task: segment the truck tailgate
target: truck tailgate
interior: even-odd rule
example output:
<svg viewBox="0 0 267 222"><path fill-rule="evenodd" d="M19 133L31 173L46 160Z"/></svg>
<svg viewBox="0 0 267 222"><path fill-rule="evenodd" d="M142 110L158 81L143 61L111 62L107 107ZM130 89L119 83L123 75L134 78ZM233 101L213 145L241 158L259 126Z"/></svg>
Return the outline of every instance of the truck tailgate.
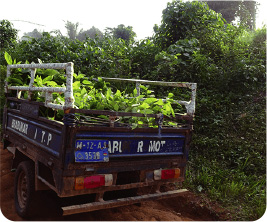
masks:
<svg viewBox="0 0 267 222"><path fill-rule="evenodd" d="M106 162L113 158L127 157L150 156L183 155L183 151L185 142L185 135L176 133L164 133L158 134L157 132L153 133L146 133L104 132L77 132L74 144L75 150L75 162Z"/></svg>

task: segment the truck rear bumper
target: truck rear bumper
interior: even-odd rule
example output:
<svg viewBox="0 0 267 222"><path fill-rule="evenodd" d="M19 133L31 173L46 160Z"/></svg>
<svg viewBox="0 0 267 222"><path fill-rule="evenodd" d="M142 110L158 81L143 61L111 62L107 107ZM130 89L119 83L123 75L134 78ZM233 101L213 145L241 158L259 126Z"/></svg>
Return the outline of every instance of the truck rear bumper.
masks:
<svg viewBox="0 0 267 222"><path fill-rule="evenodd" d="M106 201L102 201L77 205L62 207L63 213L63 215L67 215L79 213L87 212L104 209L112 208L129 205L137 203L139 203L142 201L155 200L167 198L174 197L178 196L189 190L185 189L178 189L180 190L176 190L160 193L151 194L138 196L134 197L130 197L113 200Z"/></svg>

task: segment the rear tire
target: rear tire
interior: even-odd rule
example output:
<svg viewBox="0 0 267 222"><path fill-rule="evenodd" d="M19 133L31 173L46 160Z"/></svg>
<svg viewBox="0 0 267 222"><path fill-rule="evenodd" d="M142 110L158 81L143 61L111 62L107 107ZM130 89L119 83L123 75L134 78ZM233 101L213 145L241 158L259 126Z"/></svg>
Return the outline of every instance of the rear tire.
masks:
<svg viewBox="0 0 267 222"><path fill-rule="evenodd" d="M18 215L24 218L30 217L33 215L34 211L34 205L36 193L35 188L35 170L34 165L32 162L28 161L24 161L19 164L19 165L16 171L14 188L15 204L15 208Z"/></svg>

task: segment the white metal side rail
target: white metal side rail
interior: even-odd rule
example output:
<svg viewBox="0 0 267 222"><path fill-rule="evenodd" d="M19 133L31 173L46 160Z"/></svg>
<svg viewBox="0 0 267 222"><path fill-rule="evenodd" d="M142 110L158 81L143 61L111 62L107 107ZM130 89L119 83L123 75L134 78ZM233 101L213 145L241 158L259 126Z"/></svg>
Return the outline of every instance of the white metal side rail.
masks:
<svg viewBox="0 0 267 222"><path fill-rule="evenodd" d="M136 79L129 79L115 78L111 78L101 77L102 79L106 81L123 82L131 82L136 83L137 95L138 97L140 94L140 84L156 85L170 87L180 87L187 88L191 89L191 100L189 101L179 101L175 100L175 102L185 106L187 111L187 115L192 116L194 115L195 109L195 105L196 93L197 85L196 83L180 82L171 82L155 81Z"/></svg>
<svg viewBox="0 0 267 222"><path fill-rule="evenodd" d="M66 63L57 63L35 64L25 64L7 65L7 79L11 74L11 69L20 68L26 68L31 69L31 77L30 81L29 86L8 86L8 82L6 80L5 87L6 93L9 90L17 90L17 98L20 98L21 91L29 91L28 98L31 101L31 92L35 91L46 92L45 101L45 106L49 108L64 110L69 109L74 107L73 86L72 88L73 80L74 66L72 62ZM187 88L191 90L191 97L190 101L175 101L180 104L185 106L187 111L187 115L193 116L195 111L195 103L197 83L179 82L172 82L154 81L135 79L112 78L108 78L102 77L102 79L106 81L125 82L131 82L136 83L137 95L138 97L140 94L140 84L144 84L164 86L169 87L182 87ZM42 69L62 69L66 70L66 87L37 87L33 86L36 70L37 68ZM52 98L52 92L57 92L64 93L65 97L65 104L61 105L53 103Z"/></svg>
<svg viewBox="0 0 267 222"><path fill-rule="evenodd" d="M74 107L73 86L72 87L73 81L73 75L74 71L72 62L67 62L69 63L58 63L36 64L24 64L8 65L7 68L7 78L10 77L11 73L11 69L20 68L24 68L31 69L31 77L30 81L29 86L8 86L8 82L6 80L5 85L6 94L9 90L17 90L17 97L20 98L21 91L29 91L28 98L30 101L31 99L31 92L36 91L44 92L46 93L45 100L45 106L49 108L64 110L65 109L69 109ZM42 69L62 69L66 70L66 87L37 87L33 86L34 81L35 77L36 71L37 68ZM52 93L55 92L64 93L65 97L65 103L64 105L54 104L52 101Z"/></svg>

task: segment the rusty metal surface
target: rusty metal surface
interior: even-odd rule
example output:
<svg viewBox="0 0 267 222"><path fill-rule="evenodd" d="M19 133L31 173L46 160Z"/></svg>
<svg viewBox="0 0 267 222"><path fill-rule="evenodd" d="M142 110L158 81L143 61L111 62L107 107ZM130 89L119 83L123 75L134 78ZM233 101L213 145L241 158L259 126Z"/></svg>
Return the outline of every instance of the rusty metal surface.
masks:
<svg viewBox="0 0 267 222"><path fill-rule="evenodd" d="M96 126L92 127L86 126L80 125L82 126L76 126L72 128L71 127L72 133L72 135L74 135L78 132L84 132L82 131L92 132L90 131L97 132L121 132L126 132L135 134L136 133L156 133L158 132L158 128L153 128L149 127L145 128L135 128L135 129L123 127L116 127L111 129L110 127L104 127ZM174 127L164 127L161 129L161 133L178 133L183 134L185 135L188 131L188 133L192 131L192 126L187 124L183 126L185 127L176 128Z"/></svg>
<svg viewBox="0 0 267 222"><path fill-rule="evenodd" d="M71 110L70 108L70 113L80 113L96 115L100 115L117 116L129 116L144 117L148 117L161 118L159 117L163 114L150 114L134 113L117 111L99 110L92 110L78 109L72 108ZM175 114L175 117L173 118L177 119L192 120L192 116L179 114ZM164 118L169 118L166 116L164 116ZM170 117L169 119L171 119Z"/></svg>
<svg viewBox="0 0 267 222"><path fill-rule="evenodd" d="M41 116L39 116L39 109L35 110L29 110L32 109L34 107L38 108L36 107L44 106L44 103L40 102L24 100L25 99L19 99L11 97L9 97L8 96L7 101L12 101L16 103L17 109L6 108L8 112L21 115L21 114L27 117L33 118L31 117L37 118L42 122L48 123L50 125L57 127L62 127L64 124L62 122L53 120L53 121ZM4 117L6 116L4 113Z"/></svg>
<svg viewBox="0 0 267 222"><path fill-rule="evenodd" d="M73 108L74 106L73 86L72 84L73 84L74 65L72 62L68 62L66 66L66 90L64 96L65 94L65 102L64 109L66 109Z"/></svg>
<svg viewBox="0 0 267 222"><path fill-rule="evenodd" d="M110 132L110 127L92 127L84 126L66 127L61 123L55 122L42 117L38 117L30 115L26 115L26 112L21 112L21 110L16 110L8 109L8 112L18 115L27 116L31 119L35 119L44 125L54 126L57 129L61 128L62 132L62 145L59 152L59 156L53 161L54 165L53 172L56 176L54 178L56 186L54 189L59 196L64 195L75 195L75 191L64 190L64 178L67 177L90 175L87 171L87 167L95 169L90 173L115 173L123 171L142 170L140 171L159 168L171 168L173 162L177 162L176 167L184 168L186 163L186 159L179 156L164 158L166 157L150 158L146 157L146 158L134 160L135 159L112 160L108 163L95 163L77 164L70 162L67 158L64 166L64 164L67 152L72 153L73 149L72 141L76 137L64 136L65 135L74 135L78 132L84 131L85 132ZM9 130L10 140L17 141L17 145L24 144L26 148L23 151L26 155L33 156L34 159L46 164L51 160L51 154L47 153L46 150L40 148L23 137L16 139L17 136ZM121 132L137 133L146 132L156 133L158 129L148 128L131 129L125 128L113 128L112 131L120 133ZM189 125L187 127L179 129L171 128L162 129L162 133L167 132L174 132L186 134L190 134L192 130ZM41 103L18 99L14 99L11 101L20 102L23 107L23 104L39 106ZM114 190L121 189L126 189L133 186L140 187L137 184L133 185L130 184L117 187L115 186L108 188ZM186 141L186 150L188 150L189 140ZM183 175L179 180L183 180ZM81 193L86 193L86 190ZM88 191L91 193L94 191Z"/></svg>
<svg viewBox="0 0 267 222"><path fill-rule="evenodd" d="M70 109L70 113L82 113L87 114L100 115L117 116L128 116L145 117L152 117L159 118L160 116L160 114L145 114L139 113L121 112L116 111L100 110L92 110L78 109L72 108L74 109Z"/></svg>
<svg viewBox="0 0 267 222"><path fill-rule="evenodd" d="M21 103L20 110L23 113L25 113L29 115L30 116L34 117L38 117L39 115L39 105L35 104L25 103Z"/></svg>
<svg viewBox="0 0 267 222"><path fill-rule="evenodd" d="M81 166L73 164L71 169L63 171L62 191L57 194L61 197L67 197L80 195L100 193L104 193L110 191L118 191L127 189L147 187L151 188L157 186L165 185L169 183L183 182L185 178L185 169L186 163L185 159L180 162L178 158L170 160L165 159L165 160L159 158L158 160L149 161L149 160L136 161L128 160L121 161L119 166L116 161L110 164L104 166L100 164L89 164ZM99 175L108 173L113 175L113 185L106 187L100 187L92 189L75 190L75 177L80 176L85 177L93 175ZM179 168L181 171L180 177L163 181L158 181L150 180L146 177L146 173L153 172L154 169L160 169L162 168L164 169L169 168ZM140 172L138 182L128 183L120 185L121 184L117 184L117 176L119 172L131 171ZM143 164L139 163L143 162Z"/></svg>
<svg viewBox="0 0 267 222"><path fill-rule="evenodd" d="M155 200L163 199L165 198L176 197L188 191L189 190L183 189L178 190L170 191L162 193L157 193L145 195L134 197L123 198L119 199L106 201L102 201L90 203L85 204L62 207L63 213L63 215L67 215L85 212L95 211L96 210L105 209L123 206L129 205L142 202L142 201Z"/></svg>
<svg viewBox="0 0 267 222"><path fill-rule="evenodd" d="M161 130L165 128L180 129L193 129L193 116L185 114L175 114L175 116L166 116L162 114L145 114L139 113L123 112L103 110L93 110L77 109L71 108L73 109L69 109L69 113L73 115L72 122L78 126L84 126L88 128L91 127L95 127L102 126L100 127L107 127L112 128L112 131L117 129L126 128L133 130L130 124L126 122L124 123L120 121L122 117L145 117L143 118L150 117L155 118L155 121L158 122L158 126L157 130ZM175 121L177 125L176 127L172 126L167 126L160 124L160 118L162 124L163 119L171 121ZM104 115L109 117L109 120L99 119L101 118L92 117L92 115ZM143 124L141 129L145 129L146 131L152 128L144 124ZM82 114L91 115L87 117L78 114ZM74 117L77 116L81 118L80 120ZM64 118L68 116L66 116L66 114ZM105 130L104 128L101 130Z"/></svg>
<svg viewBox="0 0 267 222"><path fill-rule="evenodd" d="M192 87L196 85L196 83L180 82L172 82L154 81L147 80L135 79L130 79L116 78L112 78L100 77L104 80L118 82L122 81L127 82L141 83L145 84L156 85L166 86L177 87L183 87L191 89Z"/></svg>
<svg viewBox="0 0 267 222"><path fill-rule="evenodd" d="M65 87L37 87L31 86L33 87L27 86L8 86L8 89L11 90L28 91L34 91L51 92L59 92L63 93L67 90L66 89Z"/></svg>
<svg viewBox="0 0 267 222"><path fill-rule="evenodd" d="M94 194L99 193L103 193L111 191L119 191L128 189L139 188L149 187L150 188L167 184L167 183L182 182L184 181L184 178L174 179L164 183L160 181L155 181L143 182L133 183L122 185L114 185L105 187L101 187L92 189L76 190L73 189L74 185L74 180L73 176L72 178L68 177L70 178L64 178L64 190L58 195L61 197L68 197L80 195ZM115 174L114 177L116 176Z"/></svg>
<svg viewBox="0 0 267 222"><path fill-rule="evenodd" d="M37 64L31 63L33 64L18 64L8 65L7 67L8 69L15 68L22 68L35 69L39 68L40 69L66 69L66 67L68 63L47 63Z"/></svg>
<svg viewBox="0 0 267 222"><path fill-rule="evenodd" d="M54 176L55 186L50 185L49 183L49 187L54 190L57 194L59 194L62 178L62 177L58 175L62 175L62 171L60 167L58 159L53 157L51 154L33 144L21 137L18 137L15 133L8 131L8 139L13 142L12 143L13 147L26 157L27 157L32 160L35 164L35 165L39 162L43 163L43 164L48 166L48 162L51 161L53 162L53 168L51 168L51 172L56 176ZM39 173L37 169L35 172L35 176L37 179ZM47 180L45 184L48 184Z"/></svg>

